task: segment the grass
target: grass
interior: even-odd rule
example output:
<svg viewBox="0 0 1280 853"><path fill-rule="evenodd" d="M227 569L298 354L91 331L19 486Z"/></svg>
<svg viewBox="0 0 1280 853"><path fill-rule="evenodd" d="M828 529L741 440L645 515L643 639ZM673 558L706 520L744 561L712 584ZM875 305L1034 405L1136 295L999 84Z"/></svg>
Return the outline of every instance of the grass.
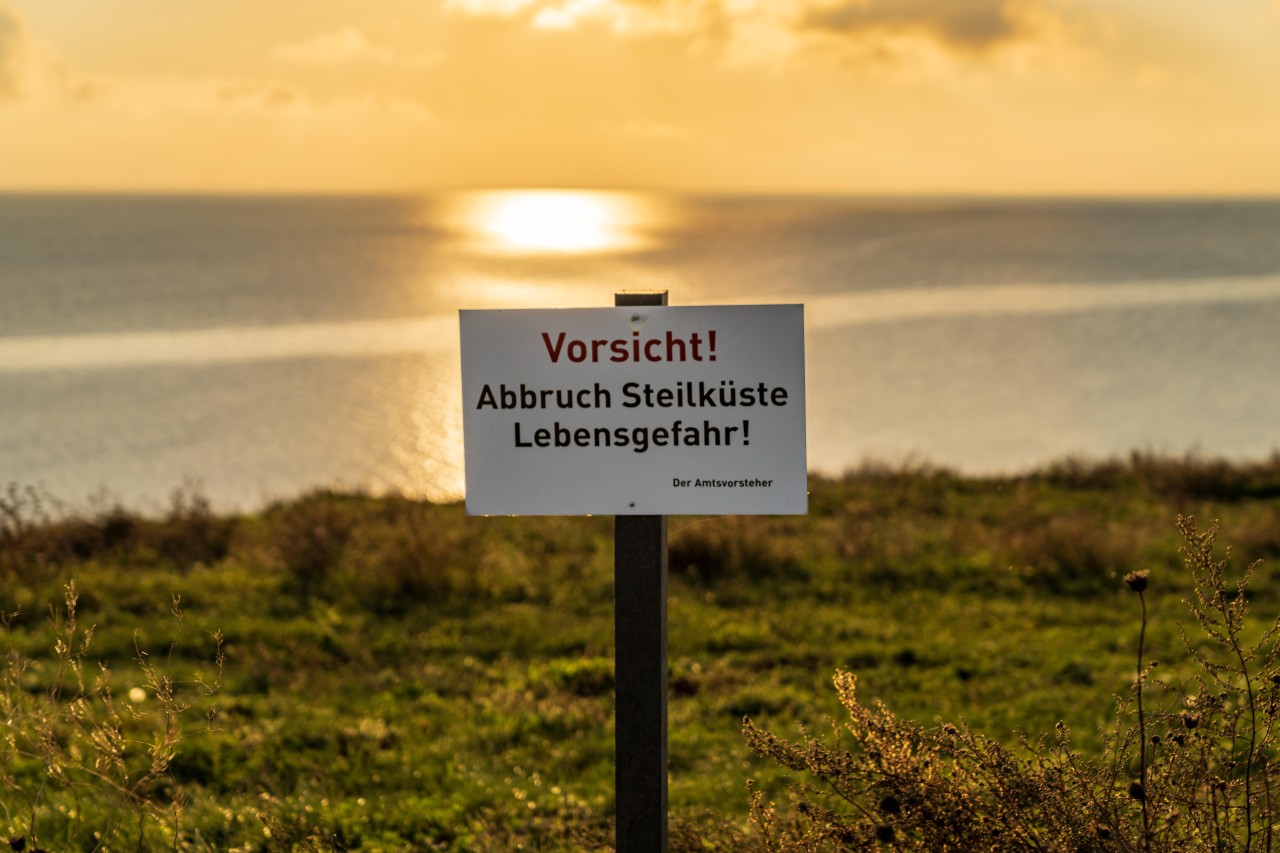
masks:
<svg viewBox="0 0 1280 853"><path fill-rule="evenodd" d="M1179 516L1183 559L1193 588L1185 602L1195 626L1179 628L1184 651L1169 677L1158 659L1147 659L1149 569L1128 572L1122 582L1138 598L1139 614L1134 679L1117 698L1114 723L1102 728L1103 748L1082 751L1065 721L1034 737L1021 736L1011 745L988 737L963 721L928 724L900 717L882 702L862 699L856 673L840 669L833 680L846 718L825 738L800 728L798 741L780 737L745 719L743 733L754 752L797 773L790 790L791 809L784 813L761 791L752 792L752 818L772 851L890 848L915 850L1174 851L1199 850L1274 851L1280 818L1275 738L1280 727L1280 617L1250 618L1250 590L1261 561L1242 568L1215 553L1216 527L1201 531L1192 519Z"/></svg>
<svg viewBox="0 0 1280 853"><path fill-rule="evenodd" d="M244 516L217 516L196 494L179 493L165 518L142 518L119 509L68 518L35 491L13 487L0 500L0 650L10 665L1 724L0 835L53 849L423 850L610 849L612 841L612 527L601 518L467 519L461 507L355 494L315 493ZM741 720L784 736L848 715L830 680L837 671L856 674L860 700L881 699L901 718L928 727L955 720L1017 749L1017 733L1049 733L1063 720L1082 755L1103 755L1117 697L1132 685L1139 620L1122 578L1137 568L1151 571L1143 650L1170 680L1193 678L1178 629L1192 585L1179 550L1178 514L1221 522L1218 536L1243 562L1280 557L1280 457L1254 464L1138 456L1109 463L1066 462L1024 476L974 480L936 469L865 468L841 478L813 478L809 516L670 519L670 788L672 849L762 850L746 782L763 798L784 800L794 772L747 746ZM1255 634L1280 610L1280 592L1261 574L1249 590ZM123 764L94 770L94 762L117 752Z"/></svg>

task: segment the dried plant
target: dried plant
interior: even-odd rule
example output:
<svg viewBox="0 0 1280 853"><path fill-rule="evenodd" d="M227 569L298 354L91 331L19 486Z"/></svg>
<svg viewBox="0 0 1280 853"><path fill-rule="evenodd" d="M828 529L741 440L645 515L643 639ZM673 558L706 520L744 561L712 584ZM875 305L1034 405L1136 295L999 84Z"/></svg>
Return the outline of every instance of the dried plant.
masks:
<svg viewBox="0 0 1280 853"><path fill-rule="evenodd" d="M1200 631L1196 636L1180 625L1186 657L1196 672L1188 681L1153 678L1155 663L1146 661L1148 571L1130 572L1123 581L1139 598L1141 610L1135 683L1117 697L1115 721L1099 754L1085 755L1073 746L1067 725L1059 723L1054 734L1019 741L1013 749L960 725L927 726L899 718L880 702L865 705L858 695L856 674L838 671L834 683L849 720L833 724L832 742L802 731L798 743L779 738L744 719L744 735L753 751L809 778L792 784L793 809L784 814L758 790L752 790L751 818L771 849L784 851L876 848L931 850L1266 851L1276 850L1277 781L1272 759L1280 713L1280 619L1262 627L1248 619L1248 586L1260 564L1249 565L1235 582L1229 580L1230 548L1221 560L1213 554L1217 527L1201 532L1191 518L1178 517L1183 556L1193 587L1186 603Z"/></svg>
<svg viewBox="0 0 1280 853"><path fill-rule="evenodd" d="M173 678L173 646L164 662L159 664L135 643L136 672L119 677L104 663L93 664L94 628L80 625L77 614L78 595L74 581L65 586L62 607L52 612L53 654L31 657L9 643L0 672L0 828L8 832L14 849L112 849L121 843L140 850L177 845L185 798L169 772L183 740L212 726L215 712L207 700L219 687L224 660L221 634L214 633L213 671L207 676L197 672L183 682ZM203 726L188 730L184 720L197 710L204 710ZM175 596L171 612L181 628L182 612Z"/></svg>

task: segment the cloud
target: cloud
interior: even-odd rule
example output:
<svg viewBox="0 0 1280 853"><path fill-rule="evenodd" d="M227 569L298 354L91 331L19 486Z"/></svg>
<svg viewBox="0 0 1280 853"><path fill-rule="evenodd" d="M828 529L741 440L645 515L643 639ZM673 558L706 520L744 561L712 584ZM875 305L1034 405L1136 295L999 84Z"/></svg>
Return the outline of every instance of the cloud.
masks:
<svg viewBox="0 0 1280 853"><path fill-rule="evenodd" d="M368 93L318 100L301 87L282 81L245 78L208 77L204 78L171 78L115 79L97 100L100 108L134 116L202 117L209 119L256 116L311 121L330 119L391 121L403 124L420 124L433 118L431 111L419 101L409 98Z"/></svg>
<svg viewBox="0 0 1280 853"><path fill-rule="evenodd" d="M299 85L278 80L216 76L202 77L97 75L83 72L48 45L30 34L18 12L5 0L0 0L0 104L7 100L34 110L91 109L101 115L122 117L199 116L289 116L307 121L331 118L392 121L401 124L420 124L431 119L431 111L413 98L367 93L318 100ZM337 63L345 61L410 62L415 60L371 44L359 30L349 28L277 49L280 58L301 62Z"/></svg>
<svg viewBox="0 0 1280 853"><path fill-rule="evenodd" d="M359 28L347 27L333 32L319 34L309 39L276 47L271 54L274 59L286 62L315 65L334 65L357 62L414 67L423 67L441 62L441 56L425 54L405 54L390 47L373 44Z"/></svg>
<svg viewBox="0 0 1280 853"><path fill-rule="evenodd" d="M914 34L929 38L950 49L964 53L981 53L1000 45L1030 36L1033 23L1032 6L1044 6L1029 0L1014 3L1008 0L842 0L832 5L820 5L804 10L798 23L800 30L832 36L860 40L888 35Z"/></svg>
<svg viewBox="0 0 1280 853"><path fill-rule="evenodd" d="M0 0L0 100L12 99L17 97L21 91L29 58L29 45L26 30L22 20L8 4Z"/></svg>
<svg viewBox="0 0 1280 853"><path fill-rule="evenodd" d="M448 0L444 5L445 11L480 17L490 17L509 18L520 14L533 5L554 8L559 4L544 4L536 0Z"/></svg>
<svg viewBox="0 0 1280 853"><path fill-rule="evenodd" d="M84 103L93 100L102 93L104 85L101 80L82 73L60 55L49 45L31 34L20 14L5 0L0 0L0 102L8 101L17 103L62 102Z"/></svg>
<svg viewBox="0 0 1280 853"><path fill-rule="evenodd" d="M1059 49L1066 42L1069 28L1048 0L448 0L445 9L455 14L514 21L536 29L561 30L590 27L602 28L620 37L662 37L682 39L698 49L712 47L732 62L767 63L815 53L833 53L854 64L901 65L919 60L921 56L978 59L1039 44Z"/></svg>
<svg viewBox="0 0 1280 853"><path fill-rule="evenodd" d="M197 109L226 108L236 110L294 110L307 111L311 109L310 101L301 89L292 85L275 81L220 79L178 81L146 86L146 101L154 104L165 103L171 108L187 107Z"/></svg>
<svg viewBox="0 0 1280 853"><path fill-rule="evenodd" d="M620 36L649 36L660 35L693 36L720 28L725 5L719 0L446 0L445 11L476 17L522 20L536 29L561 30L590 26L602 26Z"/></svg>
<svg viewBox="0 0 1280 853"><path fill-rule="evenodd" d="M398 59L394 50L372 44L359 29L349 27L334 32L320 34L301 42L279 46L272 53L273 57L284 61L311 64L334 64L351 61L361 61L381 63L391 63Z"/></svg>

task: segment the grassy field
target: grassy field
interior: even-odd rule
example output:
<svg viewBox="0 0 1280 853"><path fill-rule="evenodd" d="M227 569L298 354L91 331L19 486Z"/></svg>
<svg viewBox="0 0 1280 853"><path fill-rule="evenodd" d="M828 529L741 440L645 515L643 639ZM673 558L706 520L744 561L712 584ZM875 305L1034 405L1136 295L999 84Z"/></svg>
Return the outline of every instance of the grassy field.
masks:
<svg viewBox="0 0 1280 853"><path fill-rule="evenodd" d="M197 495L180 492L166 518L143 518L111 508L92 516L61 517L35 492L13 487L0 501L0 653L7 655L0 690L0 834L48 849L430 850L609 849L614 805L612 750L612 525L608 518L491 519L466 517L460 506L348 494L313 494L241 518L214 515ZM793 772L750 751L742 735L743 718L788 738L843 714L831 680L838 668L858 674L859 693L929 727L956 720L1007 744L1067 722L1081 750L1095 749L1133 675L1140 612L1120 578L1133 569L1151 570L1145 650L1175 680L1185 665L1178 628L1188 587L1175 519L1220 520L1219 542L1233 546L1232 564L1280 558L1280 457L1254 465L1137 457L1115 463L1065 463L1017 478L967 479L939 470L864 469L839 479L812 479L809 516L670 519L670 798L673 849L746 850L760 843L748 819L747 781L783 804ZM1263 570L1249 599L1259 626L1280 613L1280 590Z"/></svg>

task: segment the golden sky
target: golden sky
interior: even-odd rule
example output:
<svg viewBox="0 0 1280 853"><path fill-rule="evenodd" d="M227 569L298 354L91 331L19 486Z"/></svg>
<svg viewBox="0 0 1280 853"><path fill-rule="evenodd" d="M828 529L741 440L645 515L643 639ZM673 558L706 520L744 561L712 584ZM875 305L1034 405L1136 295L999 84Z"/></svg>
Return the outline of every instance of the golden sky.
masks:
<svg viewBox="0 0 1280 853"><path fill-rule="evenodd" d="M0 190L414 191L442 187L621 187L742 192L1057 194L1280 194L1280 0L268 0L0 0Z"/></svg>

